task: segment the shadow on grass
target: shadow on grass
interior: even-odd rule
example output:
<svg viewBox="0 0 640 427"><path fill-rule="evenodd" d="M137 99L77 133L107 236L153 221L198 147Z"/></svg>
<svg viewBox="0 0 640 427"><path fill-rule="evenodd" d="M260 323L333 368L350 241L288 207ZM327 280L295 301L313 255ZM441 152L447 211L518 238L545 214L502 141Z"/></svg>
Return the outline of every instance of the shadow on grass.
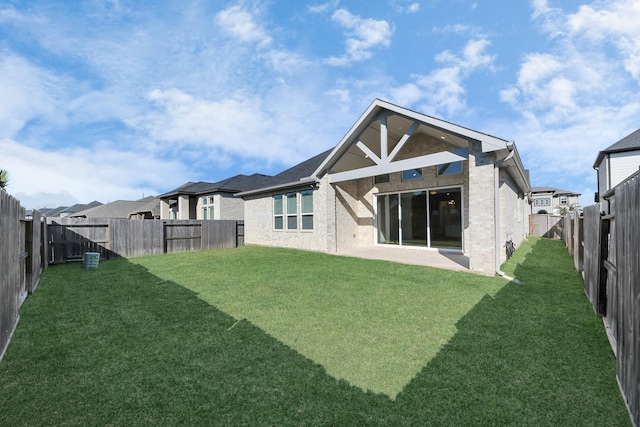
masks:
<svg viewBox="0 0 640 427"><path fill-rule="evenodd" d="M615 380L615 360L609 348L601 321L594 314L584 295L582 279L576 271L563 243L559 241L532 238L504 269L521 279L523 284L510 283L498 292L494 298L487 296L459 321L457 334L409 385L398 398L396 403L409 413L419 406L426 406L423 420L434 425L629 425L629 420Z"/></svg>
<svg viewBox="0 0 640 427"><path fill-rule="evenodd" d="M102 262L97 270L79 270L77 265L59 266L46 270L40 290L31 296L22 308L20 325L0 367L0 425L289 425L312 424L340 425L372 422L382 415L370 408L390 407L387 397L368 394L326 375L324 369L275 340L247 321L237 321L201 300L192 292L174 283L162 280L126 260Z"/></svg>
<svg viewBox="0 0 640 427"><path fill-rule="evenodd" d="M458 333L393 401L383 395L373 395L329 376L320 365L308 360L245 320L238 321L199 299L196 294L172 282L159 279L140 266L121 260L101 263L98 270L82 271L76 266L62 266L46 270L41 288L23 305L20 325L0 367L0 425L465 425L622 425L629 422L615 382L614 363L601 325L585 300L580 279L573 269L565 249L556 243L538 239L530 252L513 269L524 285L507 284L494 298L486 297L458 323Z"/></svg>

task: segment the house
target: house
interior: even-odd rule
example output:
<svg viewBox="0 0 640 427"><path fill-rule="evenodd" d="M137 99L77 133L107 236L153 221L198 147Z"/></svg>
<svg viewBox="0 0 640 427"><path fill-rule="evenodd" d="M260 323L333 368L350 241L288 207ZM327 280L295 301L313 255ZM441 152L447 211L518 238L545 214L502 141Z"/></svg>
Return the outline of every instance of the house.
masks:
<svg viewBox="0 0 640 427"><path fill-rule="evenodd" d="M579 196L582 194L550 187L533 187L532 186L530 196L531 209L530 214L551 214L558 213L564 208L570 209L572 207L577 208L579 205Z"/></svg>
<svg viewBox="0 0 640 427"><path fill-rule="evenodd" d="M241 198L235 197L235 194L268 185L272 177L260 174L246 175L240 174L215 183L205 182L188 182L173 190L159 196L161 203L161 219L223 219L240 220L244 219L244 202Z"/></svg>
<svg viewBox="0 0 640 427"><path fill-rule="evenodd" d="M640 128L634 132L628 135L604 150L600 151L594 163L593 168L597 170L598 188L598 192L596 195L596 201L606 205L606 201L600 199L609 191L640 169ZM607 206L602 206L603 210L608 211Z"/></svg>
<svg viewBox="0 0 640 427"><path fill-rule="evenodd" d="M94 207L69 215L70 218L106 218L135 219L139 218L146 219L153 219L159 217L160 203L159 199L153 196L149 196L136 201L119 200L102 205Z"/></svg>
<svg viewBox="0 0 640 427"><path fill-rule="evenodd" d="M320 154L273 177L269 186L238 193L245 201L245 242L249 244L286 247L334 253L351 249L378 246L394 250L413 248L463 254L469 258L469 270L492 276L506 258L505 243L511 239L517 246L528 234L528 209L526 196L530 191L529 179L514 143L376 99L332 150Z"/></svg>

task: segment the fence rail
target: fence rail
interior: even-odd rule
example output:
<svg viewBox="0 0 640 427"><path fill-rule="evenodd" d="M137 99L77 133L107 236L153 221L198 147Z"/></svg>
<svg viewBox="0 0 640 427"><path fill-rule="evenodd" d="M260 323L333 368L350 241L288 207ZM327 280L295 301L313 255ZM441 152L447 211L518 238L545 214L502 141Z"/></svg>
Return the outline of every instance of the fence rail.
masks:
<svg viewBox="0 0 640 427"><path fill-rule="evenodd" d="M590 206L584 209L584 219L564 217L566 235L563 236L570 254L574 257L576 268L583 273L585 292L596 313L601 316L614 353L616 357L616 372L620 389L634 425L640 427L640 173L637 173L616 187L610 198L612 213L605 215L601 214L599 205Z"/></svg>
<svg viewBox="0 0 640 427"><path fill-rule="evenodd" d="M242 221L165 220L85 219L44 219L38 211L33 211L32 218L26 218L26 212L17 199L0 189L0 361L3 356L19 320L19 309L26 296L37 289L41 273L48 265L82 259L86 252L99 252L103 259L199 250L236 247L244 244L244 225Z"/></svg>
<svg viewBox="0 0 640 427"><path fill-rule="evenodd" d="M49 256L52 263L62 263L82 259L85 252L99 252L102 260L120 257L129 257L177 252L237 247L243 244L243 225L241 221L227 220L140 220L85 218L55 218L48 221L48 230Z"/></svg>

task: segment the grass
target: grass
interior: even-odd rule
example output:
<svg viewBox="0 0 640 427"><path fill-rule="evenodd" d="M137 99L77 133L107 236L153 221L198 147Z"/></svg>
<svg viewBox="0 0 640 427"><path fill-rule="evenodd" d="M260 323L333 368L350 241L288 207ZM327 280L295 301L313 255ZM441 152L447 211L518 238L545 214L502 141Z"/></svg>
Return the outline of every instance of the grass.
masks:
<svg viewBox="0 0 640 427"><path fill-rule="evenodd" d="M584 296L581 280L561 242L531 238L502 269L524 281L521 286L498 279L426 268L287 250L257 248L171 255L102 262L97 270L82 271L76 264L47 269L38 290L23 304L19 326L0 366L0 425L581 425L630 425L615 379L615 363L601 324Z"/></svg>

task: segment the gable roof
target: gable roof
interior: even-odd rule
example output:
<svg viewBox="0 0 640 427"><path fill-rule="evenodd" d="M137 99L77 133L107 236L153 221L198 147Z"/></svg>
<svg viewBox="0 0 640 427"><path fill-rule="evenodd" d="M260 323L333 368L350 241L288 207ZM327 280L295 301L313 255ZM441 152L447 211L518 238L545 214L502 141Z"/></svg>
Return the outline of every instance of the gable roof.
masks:
<svg viewBox="0 0 640 427"><path fill-rule="evenodd" d="M515 146L512 142L413 111L376 98L363 114L336 146L273 177L270 186L238 193L241 197L276 191L284 189L316 184L324 174L332 172L332 167L354 146L360 147L366 158L378 156L367 147L362 147L359 138L367 131L371 131L372 123L381 121L383 117L397 116L405 125L397 139L398 143L388 156L390 158L396 155L404 143L416 129L438 140L445 139L454 148L439 159L450 162L464 159L468 149L468 140L480 141L483 152L506 150L513 153L508 159L520 173L516 173L517 180L528 193L530 187L528 176L522 165ZM400 171L406 161L392 163L393 167ZM371 168L361 167L357 173L368 173ZM388 135L398 130L388 129Z"/></svg>
<svg viewBox="0 0 640 427"><path fill-rule="evenodd" d="M599 152L593 167L597 168L607 154L630 151L640 150L640 128L607 148Z"/></svg>
<svg viewBox="0 0 640 427"><path fill-rule="evenodd" d="M192 195L196 196L204 194L224 192L229 193L237 193L242 191L246 191L268 185L273 177L256 173L249 176L243 174L239 174L221 181L215 182L188 182L175 189L163 194L157 197L166 198L173 196L184 195Z"/></svg>
<svg viewBox="0 0 640 427"><path fill-rule="evenodd" d="M319 177L332 166L353 145L364 131L379 117L386 114L394 114L419 124L436 138L442 138L442 134L448 134L454 138L459 137L476 140L481 142L483 152L487 152L506 149L512 142L467 128L408 109L376 98L337 145L325 160L314 172L314 176Z"/></svg>

